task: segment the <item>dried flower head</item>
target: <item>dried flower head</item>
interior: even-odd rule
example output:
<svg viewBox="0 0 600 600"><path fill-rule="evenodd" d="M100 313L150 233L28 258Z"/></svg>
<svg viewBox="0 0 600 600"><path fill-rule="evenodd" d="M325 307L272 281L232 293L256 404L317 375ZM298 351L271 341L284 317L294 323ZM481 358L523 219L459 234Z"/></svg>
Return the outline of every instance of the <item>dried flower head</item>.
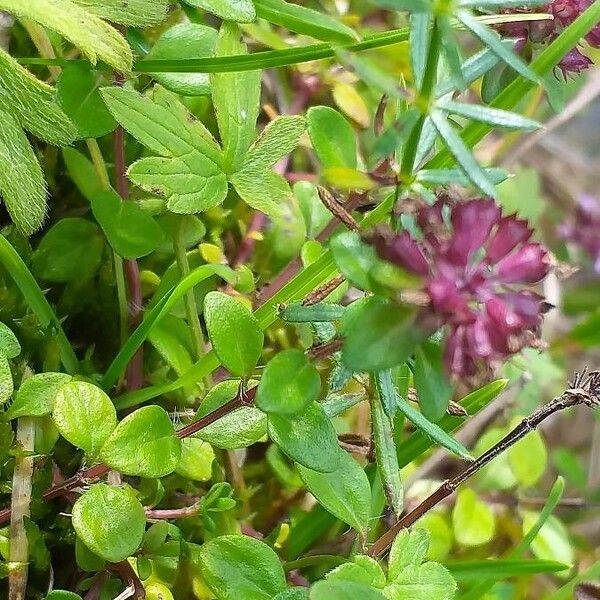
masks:
<svg viewBox="0 0 600 600"><path fill-rule="evenodd" d="M432 206L425 206L416 213L416 220L422 233L422 239L416 239L406 230L396 235L389 230L378 229L371 238L380 257L422 277L429 304L426 310L449 328L445 351L445 362L447 371L457 376L474 376L479 363L491 364L504 359L536 341L535 331L540 324L546 306L543 297L528 288L545 277L549 269L549 255L542 245L530 241L532 232L527 223L514 215L502 216L501 210L494 200L487 198L474 199L452 205L444 198Z"/></svg>

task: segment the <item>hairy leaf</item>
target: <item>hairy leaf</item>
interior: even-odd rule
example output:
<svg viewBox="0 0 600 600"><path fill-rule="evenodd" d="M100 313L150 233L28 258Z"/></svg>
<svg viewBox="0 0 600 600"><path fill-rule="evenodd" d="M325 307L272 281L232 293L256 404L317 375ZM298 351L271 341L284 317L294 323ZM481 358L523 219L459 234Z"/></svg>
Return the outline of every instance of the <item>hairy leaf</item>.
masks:
<svg viewBox="0 0 600 600"><path fill-rule="evenodd" d="M136 27L143 27L159 23L166 17L169 4L168 0L74 0L75 3L91 12L97 16L107 20L113 22Z"/></svg>
<svg viewBox="0 0 600 600"><path fill-rule="evenodd" d="M186 4L206 10L227 21L234 21L244 23L250 23L256 19L256 11L252 0L184 0Z"/></svg>

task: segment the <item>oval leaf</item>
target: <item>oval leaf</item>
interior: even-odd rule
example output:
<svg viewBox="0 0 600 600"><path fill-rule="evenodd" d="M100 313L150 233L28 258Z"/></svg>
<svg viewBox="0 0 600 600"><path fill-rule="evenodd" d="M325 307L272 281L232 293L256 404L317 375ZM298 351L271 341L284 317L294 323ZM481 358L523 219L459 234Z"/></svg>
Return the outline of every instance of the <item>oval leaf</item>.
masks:
<svg viewBox="0 0 600 600"><path fill-rule="evenodd" d="M4 353L0 352L0 405L6 403L10 398L14 390L13 378L8 359Z"/></svg>
<svg viewBox="0 0 600 600"><path fill-rule="evenodd" d="M0 351L9 359L16 358L21 352L21 347L19 342L13 331L8 326L1 322L0 323Z"/></svg>
<svg viewBox="0 0 600 600"><path fill-rule="evenodd" d="M94 458L98 453L115 428L117 421L115 408L111 400L101 389L90 383L79 381L72 381L60 387L54 399L53 419L62 436L72 444L82 449Z"/></svg>
<svg viewBox="0 0 600 600"><path fill-rule="evenodd" d="M53 409L55 397L62 386L71 381L72 377L68 374L47 372L34 375L23 381L15 396L14 400L6 414L7 418L12 419L23 416L43 416L51 413Z"/></svg>
<svg viewBox="0 0 600 600"><path fill-rule="evenodd" d="M167 412L159 406L152 405L140 408L129 415L121 421L103 446L100 456L101 460L113 468L126 475L139 476L149 478L156 478L164 476L174 471L178 465L181 455L181 441L176 435L174 427Z"/></svg>
<svg viewBox="0 0 600 600"><path fill-rule="evenodd" d="M256 405L265 412L286 415L293 415L304 411L319 395L321 384L320 376L316 368L300 350L290 349L279 352L266 366L259 384L256 399Z"/></svg>
<svg viewBox="0 0 600 600"><path fill-rule="evenodd" d="M262 351L264 336L259 324L253 314L238 301L224 293L218 292L211 292L205 297L204 312L208 333L215 352L224 366L233 374L237 376L249 375L255 367Z"/></svg>
<svg viewBox="0 0 600 600"><path fill-rule="evenodd" d="M142 541L145 528L145 514L142 506L129 489L99 483L93 486L79 498L73 506L72 515L72 522L78 536L92 552L110 562L119 562L125 560L137 550Z"/></svg>

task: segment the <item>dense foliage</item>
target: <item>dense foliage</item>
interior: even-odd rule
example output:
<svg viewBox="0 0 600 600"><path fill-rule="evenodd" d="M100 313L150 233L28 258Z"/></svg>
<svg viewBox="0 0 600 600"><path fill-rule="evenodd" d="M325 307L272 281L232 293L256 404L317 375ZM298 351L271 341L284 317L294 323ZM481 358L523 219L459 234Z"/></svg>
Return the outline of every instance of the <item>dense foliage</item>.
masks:
<svg viewBox="0 0 600 600"><path fill-rule="evenodd" d="M553 204L542 192L543 170L511 164L510 155L585 86L600 44L600 1L584 0L181 0L0 0L0 220L0 580L2 598L16 599L283 600L422 600L597 597L587 582L600 574L593 536L581 529L597 501L598 463L587 451L600 396L600 378L586 349L599 345L600 201L583 185ZM591 424L574 444L538 427L560 412L570 428Z"/></svg>

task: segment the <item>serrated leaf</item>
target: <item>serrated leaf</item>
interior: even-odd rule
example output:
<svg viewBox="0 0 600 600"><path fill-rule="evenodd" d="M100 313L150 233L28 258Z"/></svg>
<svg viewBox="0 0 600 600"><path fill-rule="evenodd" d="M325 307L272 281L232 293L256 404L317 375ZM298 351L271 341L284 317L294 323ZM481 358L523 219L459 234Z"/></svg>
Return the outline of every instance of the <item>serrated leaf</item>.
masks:
<svg viewBox="0 0 600 600"><path fill-rule="evenodd" d="M184 0L186 4L203 9L227 21L234 21L244 23L250 23L256 19L256 13L253 0Z"/></svg>
<svg viewBox="0 0 600 600"><path fill-rule="evenodd" d="M70 144L76 137L76 128L55 100L53 88L39 80L2 49L0 49L0 109L9 113L19 122L21 126L34 135L52 144L63 145Z"/></svg>
<svg viewBox="0 0 600 600"><path fill-rule="evenodd" d="M217 37L217 31L211 27L207 27L196 23L179 23L165 31L156 41L147 55L145 60L194 59L200 57L208 57L213 55ZM208 73L151 73L152 77L169 90L184 96L206 95L210 93L210 79Z"/></svg>
<svg viewBox="0 0 600 600"><path fill-rule="evenodd" d="M71 0L29 0L25 3L21 0L0 0L0 10L4 10L20 18L28 18L51 30L55 31L79 48L93 65L100 59L119 71L130 71L132 66L132 52L124 37L115 29L90 12L86 10Z"/></svg>
<svg viewBox="0 0 600 600"><path fill-rule="evenodd" d="M108 21L135 27L143 27L159 23L164 20L167 15L169 4L168 0L104 0L100 1L96 0L73 0L79 5L99 17Z"/></svg>
<svg viewBox="0 0 600 600"><path fill-rule="evenodd" d="M351 29L325 13L281 0L254 0L257 16L277 25L285 27L291 31L313 37L320 40L342 43L358 39L356 33Z"/></svg>
<svg viewBox="0 0 600 600"><path fill-rule="evenodd" d="M398 407L408 420L409 420L426 435L445 448L464 459L474 460L466 448L440 427L425 418L422 413L413 408L410 404L403 399L399 397Z"/></svg>
<svg viewBox="0 0 600 600"><path fill-rule="evenodd" d="M12 419L23 416L43 416L51 413L54 405L54 399L60 388L73 378L68 374L47 372L34 375L24 380L20 387L16 393L13 401L6 414L7 419Z"/></svg>
<svg viewBox="0 0 600 600"><path fill-rule="evenodd" d="M508 49L502 43L500 36L486 25L479 22L475 17L465 10L459 10L456 14L456 18L479 39L485 45L489 48L502 60L525 78L529 80L537 83L539 79L538 75L517 55L513 51Z"/></svg>
<svg viewBox="0 0 600 600"><path fill-rule="evenodd" d="M470 180L477 188L485 194L492 197L496 197L496 192L494 187L486 176L482 168L473 156L471 152L465 144L460 136L448 122L442 113L435 110L430 113L430 117L434 125L448 149L452 154L463 169Z"/></svg>
<svg viewBox="0 0 600 600"><path fill-rule="evenodd" d="M103 462L122 473L126 475L150 478L157 478L162 477L174 471L179 463L181 452L181 440L176 436L174 427L167 412L163 408L154 405L140 408L127 416L119 423L104 444L100 452L100 457Z"/></svg>
<svg viewBox="0 0 600 600"><path fill-rule="evenodd" d="M205 297L204 306L204 313L208 334L215 352L223 364L233 375L244 376L250 375L257 363L263 348L264 336L256 317L244 306L237 300L221 292L211 292Z"/></svg>
<svg viewBox="0 0 600 600"><path fill-rule="evenodd" d="M363 584L351 581L337 581L318 581L311 589L309 595L309 600L354 600L358 598L362 600L385 600L385 596L378 590Z"/></svg>
<svg viewBox="0 0 600 600"><path fill-rule="evenodd" d="M388 563L388 579L391 581L395 580L406 568L413 567L418 567L424 560L428 552L430 541L430 534L426 529L404 529L399 532L394 541L391 547Z"/></svg>
<svg viewBox="0 0 600 600"><path fill-rule="evenodd" d="M255 136L255 128L260 106L261 77L260 70L236 73L211 73L211 84L213 105L215 109L224 155L224 168L229 173L236 172L244 161L248 150ZM241 39L241 31L235 23L224 22L220 29L215 51L216 57L247 54L247 47Z"/></svg>
<svg viewBox="0 0 600 600"><path fill-rule="evenodd" d="M155 86L152 99L133 91L120 88L103 88L102 93L109 109L118 122L143 144L160 156L141 159L129 167L128 174L133 182L154 193L160 193L167 197L170 210L180 213L192 213L206 210L221 203L227 195L227 181L222 169L222 153L209 131L193 117L175 96L160 86Z"/></svg>
<svg viewBox="0 0 600 600"><path fill-rule="evenodd" d="M285 576L280 560L273 550L265 543L251 537L240 535L222 535L204 544L199 554L199 561L204 579L212 591L221 600L269 600L287 587Z"/></svg>
<svg viewBox="0 0 600 600"><path fill-rule="evenodd" d="M449 571L439 564L434 562L427 562L417 567L412 566L403 570L385 589L386 597L390 600L404 600L410 598L410 600L452 600L455 596L457 586Z"/></svg>
<svg viewBox="0 0 600 600"><path fill-rule="evenodd" d="M330 420L319 403L313 401L303 412L292 416L270 414L268 420L268 429L269 437L292 459L298 463L312 470L323 472L334 472L338 467L340 454L336 432Z"/></svg>
<svg viewBox="0 0 600 600"><path fill-rule="evenodd" d="M94 485L75 502L72 512L72 518L73 526L78 536L89 549L97 555L106 560L115 563L124 560L133 554L139 547L143 538L146 522L144 510L141 504L129 489L99 483Z"/></svg>
<svg viewBox="0 0 600 600"><path fill-rule="evenodd" d="M390 419L384 410L382 401L377 393L371 401L371 416L376 460L386 498L390 507L396 516L400 515L403 509L404 494L394 439L394 433Z"/></svg>
<svg viewBox="0 0 600 600"><path fill-rule="evenodd" d="M343 580L346 581L353 581L357 583L363 583L372 587L383 588L386 582L386 576L380 564L374 559L365 555L359 554L353 557L353 562L344 563L327 574L325 578L329 581Z"/></svg>
<svg viewBox="0 0 600 600"><path fill-rule="evenodd" d="M337 469L330 473L324 473L312 470L301 465L297 465L300 475L308 490L326 510L364 535L366 531L371 508L371 493L369 481L364 471L352 457L342 450L338 449L339 456Z"/></svg>
<svg viewBox="0 0 600 600"><path fill-rule="evenodd" d="M0 351L0 405L4 404L9 400L13 393L14 389L13 379L8 358L4 353Z"/></svg>
<svg viewBox="0 0 600 600"><path fill-rule="evenodd" d="M77 128L77 139L85 139L102 137L116 128L116 122L107 108L99 93L99 88L102 81L97 72L92 71L87 65L80 65L74 64L63 69L57 81L57 100L66 114Z"/></svg>
<svg viewBox="0 0 600 600"><path fill-rule="evenodd" d="M22 129L12 115L0 109L0 193L8 211L18 230L24 235L29 236L42 226L46 213L46 185L40 165Z"/></svg>
<svg viewBox="0 0 600 600"><path fill-rule="evenodd" d="M309 108L307 115L308 132L314 149L324 168L339 167L356 168L357 162L357 150L355 133L351 125L346 118L333 108L325 106L318 106Z"/></svg>
<svg viewBox="0 0 600 600"><path fill-rule="evenodd" d="M471 104L455 101L448 98L441 98L436 104L437 107L447 112L460 115L473 120L505 128L530 130L538 128L542 126L539 122L512 112L476 104Z"/></svg>
<svg viewBox="0 0 600 600"><path fill-rule="evenodd" d="M52 416L55 423L62 436L75 446L80 448L93 457L97 456L100 450L115 428L117 423L116 412L113 404L109 397L100 389L94 385L83 381L72 381L61 386L55 396Z"/></svg>
<svg viewBox="0 0 600 600"><path fill-rule="evenodd" d="M16 358L21 352L21 346L14 332L4 323L0 321L0 352L10 359Z"/></svg>

